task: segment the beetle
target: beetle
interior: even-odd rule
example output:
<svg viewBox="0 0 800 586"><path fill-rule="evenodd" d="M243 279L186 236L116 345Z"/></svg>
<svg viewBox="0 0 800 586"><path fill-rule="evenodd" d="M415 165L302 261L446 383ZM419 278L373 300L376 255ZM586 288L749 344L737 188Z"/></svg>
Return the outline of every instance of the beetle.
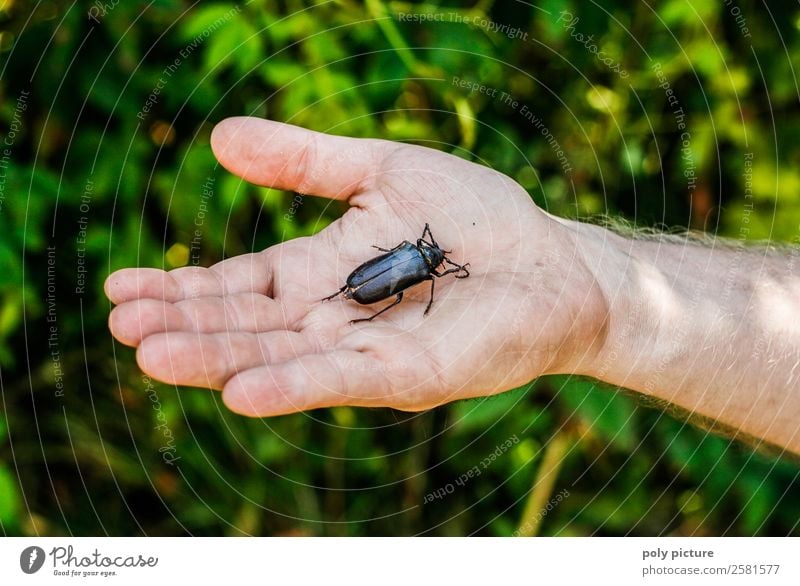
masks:
<svg viewBox="0 0 800 586"><path fill-rule="evenodd" d="M429 301L423 315L427 315L433 302L435 277L439 278L454 273L456 278L465 278L469 276L468 263L461 266L446 257L451 251L443 250L435 240L426 222L421 238L417 239L416 244L406 241L391 249L372 246L384 253L360 265L347 277L345 285L335 293L321 300L328 301L340 295L364 305L375 303L396 295L395 302L367 318L351 320L351 324L370 321L400 303L405 290L426 280L431 280L431 292ZM444 262L454 267L441 272L437 270ZM431 240L425 240L426 234Z"/></svg>

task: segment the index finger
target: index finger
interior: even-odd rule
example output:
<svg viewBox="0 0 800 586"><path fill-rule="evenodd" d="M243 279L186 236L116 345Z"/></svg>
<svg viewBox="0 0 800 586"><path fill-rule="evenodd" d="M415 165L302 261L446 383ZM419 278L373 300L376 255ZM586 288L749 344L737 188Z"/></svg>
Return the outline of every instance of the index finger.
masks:
<svg viewBox="0 0 800 586"><path fill-rule="evenodd" d="M344 200L368 187L379 171L382 160L393 143L375 139L365 139L337 136L308 130L297 126L251 117L234 117L222 121L214 128L211 138L211 145L215 155L228 170L255 184L312 195Z"/></svg>
<svg viewBox="0 0 800 586"><path fill-rule="evenodd" d="M209 268L197 267L184 267L168 271L152 268L127 268L116 271L107 278L104 287L107 297L115 304L143 298L157 299L174 303L182 300L208 296L219 296L236 293L251 292L271 295L272 269L269 259L272 249L258 253L246 254L225 260Z"/></svg>

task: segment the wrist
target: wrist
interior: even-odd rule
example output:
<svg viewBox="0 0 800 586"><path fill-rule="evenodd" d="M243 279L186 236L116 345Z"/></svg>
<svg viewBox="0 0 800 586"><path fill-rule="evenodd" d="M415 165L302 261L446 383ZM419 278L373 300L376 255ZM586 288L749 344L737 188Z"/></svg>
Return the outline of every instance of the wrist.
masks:
<svg viewBox="0 0 800 586"><path fill-rule="evenodd" d="M697 340L704 340L717 323L723 309L723 299L714 299L707 289L710 276L698 273L706 249L685 243L673 243L665 239L651 240L627 238L602 227L574 222L574 229L580 236L578 249L590 269L607 307L604 326L605 337L592 361L585 362L577 372L608 383L674 402L684 402L681 398L686 379L681 373L705 371L706 365L696 363Z"/></svg>
<svg viewBox="0 0 800 586"><path fill-rule="evenodd" d="M640 254L639 246L642 242L623 237L601 226L575 221L559 219L572 236L576 260L584 265L589 275L586 285L587 293L597 299L595 304L602 309L587 314L589 323L579 328L582 332L596 332L592 340L584 336L567 369L560 371L584 375L621 386L625 384L638 360L643 359L649 350L646 340L652 331L657 331L660 318L660 309L646 283L658 283L664 279L652 263Z"/></svg>
<svg viewBox="0 0 800 586"><path fill-rule="evenodd" d="M558 351L545 370L544 374L577 374L603 378L598 375L609 369L602 366L611 347L619 343L614 339L618 334L615 327L633 295L620 296L620 286L626 286L625 272L631 261L625 251L625 238L596 225L556 217L548 215L551 221L559 226L564 236L558 244L562 284L556 302L566 319L563 325L564 338L559 345Z"/></svg>

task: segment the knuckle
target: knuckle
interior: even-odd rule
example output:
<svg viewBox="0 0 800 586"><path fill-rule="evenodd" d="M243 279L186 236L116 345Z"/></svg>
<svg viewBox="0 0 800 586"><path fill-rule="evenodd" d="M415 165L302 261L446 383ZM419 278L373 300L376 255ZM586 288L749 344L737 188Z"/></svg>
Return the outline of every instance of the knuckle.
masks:
<svg viewBox="0 0 800 586"><path fill-rule="evenodd" d="M317 156L317 139L315 135L311 134L307 142L300 150L292 171L294 179L293 183L299 193L306 193L314 186L314 175Z"/></svg>
<svg viewBox="0 0 800 586"><path fill-rule="evenodd" d="M226 326L228 330L236 331L240 330L240 326L243 324L240 316L239 299L231 297L225 297L223 300L223 313Z"/></svg>

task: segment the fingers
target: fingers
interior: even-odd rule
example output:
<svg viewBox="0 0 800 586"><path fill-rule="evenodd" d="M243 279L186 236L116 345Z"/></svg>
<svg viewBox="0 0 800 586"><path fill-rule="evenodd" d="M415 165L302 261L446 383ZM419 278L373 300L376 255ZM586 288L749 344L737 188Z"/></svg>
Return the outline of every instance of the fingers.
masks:
<svg viewBox="0 0 800 586"><path fill-rule="evenodd" d="M228 380L239 372L246 371L262 365L286 361L316 350L312 342L305 336L299 333L286 331L276 331L258 334L246 333L202 334L183 332L161 333L146 337L137 350L136 359L141 369L154 378L171 384L221 389Z"/></svg>
<svg viewBox="0 0 800 586"><path fill-rule="evenodd" d="M280 303L264 295L251 293L240 293L221 297L205 297L172 303L155 299L139 299L123 303L112 310L109 319L109 327L112 333L121 343L135 347L144 339L156 333L182 331L204 333L239 332L264 332L279 329L289 329L289 322Z"/></svg>
<svg viewBox="0 0 800 586"><path fill-rule="evenodd" d="M172 302L204 296L215 296L249 291L266 295L270 294L272 278L272 268L270 260L273 252L269 249L261 253L247 254L226 260L210 268L194 267L184 267L167 272L162 270L150 268L133 268L116 271L107 278L104 287L107 297L115 304L142 298L159 299Z"/></svg>
<svg viewBox="0 0 800 586"><path fill-rule="evenodd" d="M223 400L232 411L249 416L271 416L292 413L309 409L341 405L372 406L391 404L390 379L382 363L375 358L361 352L349 350L339 350L323 354L309 354L281 363L265 365L241 372L232 378L224 385Z"/></svg>
<svg viewBox="0 0 800 586"><path fill-rule="evenodd" d="M117 304L134 299L143 298L163 299L170 302L179 300L182 296L182 289L175 279L168 273L162 270L151 268L130 268L116 271L107 278L104 284L104 290L107 296L113 303Z"/></svg>
<svg viewBox="0 0 800 586"><path fill-rule="evenodd" d="M256 184L336 199L345 199L363 189L379 171L381 162L391 144L385 141L344 137L315 132L295 126L251 117L237 117L224 120L213 129L211 144L217 158L230 171Z"/></svg>

